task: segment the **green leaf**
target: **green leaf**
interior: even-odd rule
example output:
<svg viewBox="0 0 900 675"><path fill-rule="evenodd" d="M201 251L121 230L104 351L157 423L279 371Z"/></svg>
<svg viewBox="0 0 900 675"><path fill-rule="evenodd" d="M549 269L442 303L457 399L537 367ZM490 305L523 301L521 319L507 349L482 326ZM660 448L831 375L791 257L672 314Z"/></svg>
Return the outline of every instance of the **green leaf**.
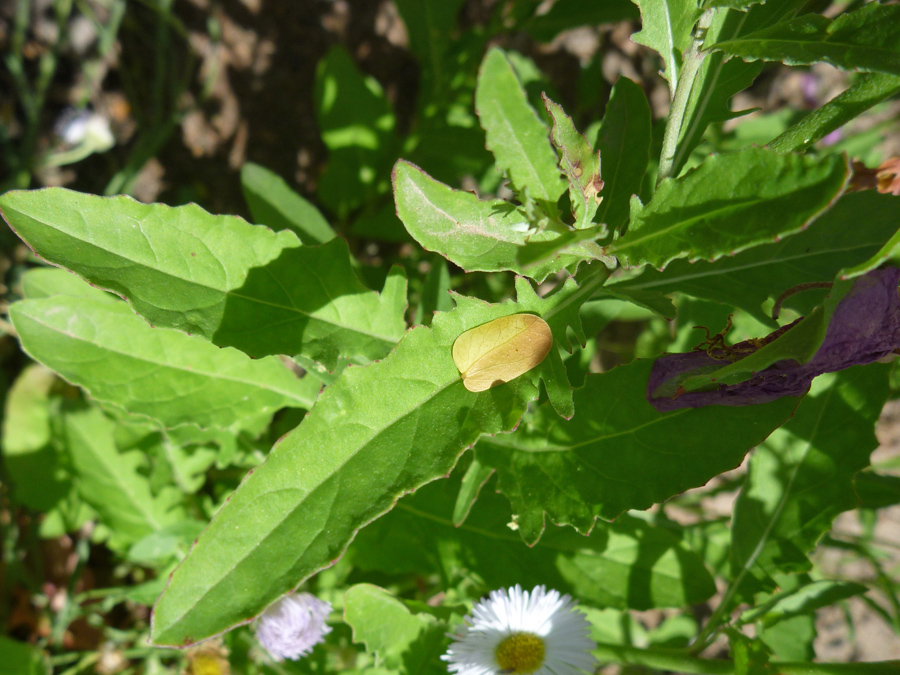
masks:
<svg viewBox="0 0 900 675"><path fill-rule="evenodd" d="M769 661L769 655L761 641L749 637L733 629L726 629L734 665L734 675L772 675L773 671Z"/></svg>
<svg viewBox="0 0 900 675"><path fill-rule="evenodd" d="M453 189L434 180L417 167L402 160L394 168L394 188L397 213L412 236L427 250L436 252L468 271L513 271L541 282L549 275L566 269L573 273L581 262L602 258L602 250L590 239L598 233L593 229L574 232L565 226L551 223L544 229L533 228L525 211L504 200L481 201L471 193Z"/></svg>
<svg viewBox="0 0 900 675"><path fill-rule="evenodd" d="M762 621L767 627L795 617L813 614L816 610L869 591L866 586L854 582L825 580L818 580L800 584L795 588L775 593L762 607L758 607L745 611L740 618L740 623L748 623L754 621Z"/></svg>
<svg viewBox="0 0 900 675"><path fill-rule="evenodd" d="M762 406L724 408L715 406L664 413L657 412L645 399L645 391L652 361L637 361L599 375L589 375L583 388L574 391L576 416L569 422L558 419L543 406L510 436L481 439L475 452L483 464L497 468L500 489L511 501L520 532L527 543L536 542L544 529L544 513L555 523L572 525L581 532L589 532L597 517L613 519L626 510L647 508L685 490L706 483L710 478L738 465L747 451L788 418L797 400L785 398Z"/></svg>
<svg viewBox="0 0 900 675"><path fill-rule="evenodd" d="M611 231L618 231L628 222L630 197L638 193L648 164L651 138L651 114L648 102L640 85L625 77L620 77L613 86L600 129L597 142L604 168L603 179L602 200L595 218L598 222L606 224Z"/></svg>
<svg viewBox="0 0 900 675"><path fill-rule="evenodd" d="M839 274L841 279L851 279L855 277L860 276L886 263L893 263L900 266L900 229L893 234L893 235L873 256L863 262L851 267L842 269ZM891 208L896 212L896 202L894 197L886 196L890 201Z"/></svg>
<svg viewBox="0 0 900 675"><path fill-rule="evenodd" d="M95 399L156 420L168 428L183 424L225 427L245 418L272 413L285 406L310 408L318 391L319 383L311 378L299 380L273 356L254 361L237 350L216 347L200 339L167 329L154 329L132 313L124 302L109 303L88 298L57 296L47 299L22 301L10 306L10 315L25 352L69 381L82 387Z"/></svg>
<svg viewBox="0 0 900 675"><path fill-rule="evenodd" d="M556 202L566 189L566 184L561 178L555 154L549 140L549 131L528 102L526 94L505 54L495 47L485 57L480 68L475 97L476 112L487 135L487 147L495 155L497 167L509 177L520 196L527 196L540 204L549 215L556 215Z"/></svg>
<svg viewBox="0 0 900 675"><path fill-rule="evenodd" d="M176 208L142 204L126 197L103 198L55 188L34 191L10 192L0 196L0 211L13 228L40 257L71 270L94 285L125 297L135 310L155 326L173 328L211 340L221 346L234 346L255 357L277 354L302 354L333 368L340 354L361 362L384 357L403 334L406 287L401 275L390 274L381 295L365 288L352 272L346 244L338 238L319 247L302 247L296 236L287 230L278 233L231 216L212 216L194 204Z"/></svg>
<svg viewBox="0 0 900 675"><path fill-rule="evenodd" d="M395 5L406 27L409 37L409 49L417 58L423 70L423 81L428 85L422 89L428 92L430 99L440 97L440 91L448 87L455 73L450 64L445 59L445 55L453 41L454 35L453 30L457 23L457 19L464 0L395 0Z"/></svg>
<svg viewBox="0 0 900 675"><path fill-rule="evenodd" d="M658 292L626 288L619 286L618 288L612 286L602 288L594 297L598 299L611 298L626 301L643 308L647 309L656 314L669 320L675 319L677 314L675 306L672 300Z"/></svg>
<svg viewBox="0 0 900 675"><path fill-rule="evenodd" d="M833 203L845 188L850 173L846 158L837 155L821 158L779 154L760 148L750 148L733 154L714 155L681 178L663 180L648 205L643 205L637 197L632 198L631 223L626 234L611 244L607 250L628 266L650 264L660 269L676 258L713 260L799 232Z"/></svg>
<svg viewBox="0 0 900 675"><path fill-rule="evenodd" d="M221 455L219 449L211 446L189 445L181 445L173 441L171 437L178 434L167 434L152 450L156 454L157 464L165 467L165 475L169 482L173 483L186 494L194 494L203 486L207 478L206 473L216 462Z"/></svg>
<svg viewBox="0 0 900 675"><path fill-rule="evenodd" d="M900 504L900 476L881 474L870 471L862 471L856 475L854 482L854 488L860 500L860 508L867 509L877 509Z"/></svg>
<svg viewBox="0 0 900 675"><path fill-rule="evenodd" d="M164 488L157 496L151 493L147 479L143 472L146 457L138 450L119 452L114 442L115 423L96 408L83 408L65 411L61 419L60 439L71 458L78 490L83 500L95 509L102 523L111 529L115 548L125 548L144 537L184 518L184 513L180 506L181 492L173 487Z"/></svg>
<svg viewBox="0 0 900 675"><path fill-rule="evenodd" d="M484 466L472 453L469 465L464 474L457 496L452 518L454 526L458 527L464 523L481 490L494 473L493 468Z"/></svg>
<svg viewBox="0 0 900 675"><path fill-rule="evenodd" d="M791 127L767 143L768 147L779 152L795 152L804 150L876 105L900 92L900 77L881 73L868 73L860 76L845 90L808 114ZM846 143L865 141L867 135L873 134L880 138L881 130L877 126L867 132L855 136ZM848 154L855 155L851 150ZM831 147L832 152L837 148ZM868 151L868 147L862 151Z"/></svg>
<svg viewBox="0 0 900 675"><path fill-rule="evenodd" d="M344 620L352 629L354 642L365 644L367 651L377 655L379 665L396 672L411 673L446 673L446 667L439 659L446 646L446 625L425 612L412 612L408 606L379 587L368 584L356 584L344 593Z"/></svg>
<svg viewBox="0 0 900 675"><path fill-rule="evenodd" d="M430 325L434 312L439 311L445 312L451 310L453 305L450 295L451 280L448 267L445 260L440 255L434 255L429 262L429 268L424 280L420 301L416 309L414 325Z"/></svg>
<svg viewBox="0 0 900 675"><path fill-rule="evenodd" d="M191 544L201 532L205 524L195 520L180 520L158 529L137 540L127 551L127 560L138 565L156 567L182 558L188 551Z"/></svg>
<svg viewBox="0 0 900 675"><path fill-rule="evenodd" d="M807 555L838 514L857 506L858 500L853 489L853 475L868 464L870 454L878 445L872 429L888 396L888 367L881 363L821 376L814 381L811 393L804 398L791 420L764 442L751 458L748 476L735 507L732 529L732 567L738 575L750 570L757 577L809 569Z"/></svg>
<svg viewBox="0 0 900 675"><path fill-rule="evenodd" d="M870 2L855 11L843 14L832 20L815 13L810 13L734 39L717 41L708 48L748 60L780 61L790 65L807 65L818 62L824 62L845 70L859 70L900 75L900 6Z"/></svg>
<svg viewBox="0 0 900 675"><path fill-rule="evenodd" d="M66 270L54 267L38 267L27 270L21 278L21 284L23 295L26 299L36 299L47 298L59 295L67 295L91 298L102 302L117 303L121 300L116 296L94 287L82 280L79 276Z"/></svg>
<svg viewBox="0 0 900 675"><path fill-rule="evenodd" d="M570 200L573 206L574 226L577 230L594 226L592 222L600 201L599 194L603 186L601 178L601 161L599 152L596 152L583 135L577 131L572 120L559 105L553 102L544 93L543 98L546 109L552 120L550 139L559 156L559 167L568 179Z"/></svg>
<svg viewBox="0 0 900 675"><path fill-rule="evenodd" d="M324 144L329 150L328 166L318 181L317 197L343 220L354 210L386 193L389 188L389 171L398 151L399 142L394 131L395 117L379 83L373 78L362 74L349 54L343 46L335 46L322 58L317 69L315 90L316 116Z"/></svg>
<svg viewBox="0 0 900 675"><path fill-rule="evenodd" d="M428 485L409 498L401 500L392 512L361 532L349 551L353 564L364 570L377 570L392 574L440 573L444 578L480 579L485 591L520 584L527 589L540 583L572 595L583 602L601 606L643 610L655 607L680 607L704 601L714 593L715 585L699 557L682 544L674 534L625 514L612 523L598 523L587 538L568 528L551 528L536 546L527 547L518 534L509 528L509 507L504 498L491 489L483 490L465 524L457 526L451 521L459 481L452 479Z"/></svg>
<svg viewBox="0 0 900 675"><path fill-rule="evenodd" d="M257 164L246 162L241 169L241 184L245 200L255 221L277 231L288 229L298 235L304 244L322 244L332 239L337 235L316 207L297 193L277 174Z"/></svg>
<svg viewBox="0 0 900 675"><path fill-rule="evenodd" d="M636 3L640 6L642 30L630 36L632 40L657 51L663 59L665 66L663 75L669 81L670 89L673 93L678 85L683 53L688 49L692 39L692 29L700 13L695 0L640 0Z"/></svg>
<svg viewBox="0 0 900 675"><path fill-rule="evenodd" d="M29 644L17 641L0 634L0 675L49 675L52 671L48 658L44 652Z"/></svg>
<svg viewBox="0 0 900 675"><path fill-rule="evenodd" d="M813 660L816 656L814 642L817 636L815 616L810 614L790 618L771 626L766 626L759 631L758 638L772 654L776 658L781 661L808 662Z"/></svg>
<svg viewBox="0 0 900 675"><path fill-rule="evenodd" d="M365 367L347 368L336 382L325 389L304 421L274 447L264 464L247 477L199 539L191 553L176 570L167 589L155 606L151 640L158 645L184 645L246 622L274 600L338 558L360 528L391 509L399 497L451 471L461 453L483 434L511 430L538 392L538 379L552 377L545 364L507 383L478 394L466 391L451 355L452 344L461 333L499 317L522 312L535 313L547 321L558 344L568 347L567 326L583 339L577 310L606 278L602 274L579 288L572 279L550 298L539 299L526 279L517 279L518 301L494 305L457 295L457 309L436 315L431 328L417 327L409 331L386 359Z"/></svg>
<svg viewBox="0 0 900 675"><path fill-rule="evenodd" d="M525 25L525 29L537 42L551 42L560 32L582 26L595 26L599 24L614 23L627 20L636 20L640 17L637 8L630 0L602 0L602 2L584 2L584 0L557 0L546 13L532 17Z"/></svg>
<svg viewBox="0 0 900 675"><path fill-rule="evenodd" d="M22 371L9 390L5 403L2 431L3 460L11 482L13 496L16 502L42 512L49 511L69 494L72 488L70 477L59 462L56 449L51 445L52 432L50 422L53 411L51 400L51 390L58 381L53 372L37 364L31 364Z"/></svg>
<svg viewBox="0 0 900 675"><path fill-rule="evenodd" d="M895 197L871 191L845 194L806 230L778 242L754 248L713 262L675 260L661 272L646 268L641 275L605 288L610 291L622 289L645 290L666 294L678 291L695 297L708 299L739 307L749 312L761 321L770 322L769 314L762 309L765 302L774 300L785 291L804 282L831 282L842 268L861 263L876 254L879 248L897 230ZM821 301L822 293L807 292L792 295L784 304L804 314L809 313Z"/></svg>

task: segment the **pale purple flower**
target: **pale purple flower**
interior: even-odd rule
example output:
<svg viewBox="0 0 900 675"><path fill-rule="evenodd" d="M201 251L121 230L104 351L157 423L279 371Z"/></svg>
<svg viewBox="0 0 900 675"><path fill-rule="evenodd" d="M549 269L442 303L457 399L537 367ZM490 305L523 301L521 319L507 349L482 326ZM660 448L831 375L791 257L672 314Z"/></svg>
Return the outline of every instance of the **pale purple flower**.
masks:
<svg viewBox="0 0 900 675"><path fill-rule="evenodd" d="M513 588L492 591L488 598L477 603L453 636L454 641L442 659L448 662L448 670L462 675L497 675L501 673L512 675L578 675L594 669L596 661L590 651L597 646L590 638L590 625L570 596L537 585L530 593L517 585Z"/></svg>
<svg viewBox="0 0 900 675"><path fill-rule="evenodd" d="M280 661L286 659L296 660L310 653L313 647L324 640L324 636L333 630L324 622L332 609L330 603L323 601L308 593L298 593L285 596L268 607L260 617L256 629L256 635L258 640L274 659Z"/></svg>

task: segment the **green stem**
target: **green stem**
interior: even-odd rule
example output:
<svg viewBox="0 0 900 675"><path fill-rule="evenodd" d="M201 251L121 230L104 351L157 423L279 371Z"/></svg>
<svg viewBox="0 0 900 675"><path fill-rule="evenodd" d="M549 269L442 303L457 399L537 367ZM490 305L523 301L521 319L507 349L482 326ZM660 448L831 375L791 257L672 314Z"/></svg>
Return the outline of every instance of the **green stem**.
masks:
<svg viewBox="0 0 900 675"><path fill-rule="evenodd" d="M812 112L768 144L770 149L783 153L801 151L823 138L878 103L900 92L900 77L881 73L868 73L861 76L857 82L827 103Z"/></svg>
<svg viewBox="0 0 900 675"><path fill-rule="evenodd" d="M700 52L705 35L712 22L714 10L709 8L701 16L697 24L691 46L686 53L666 125L660 158L657 185L664 179L672 176L675 170L675 160L678 142L685 120L685 115L694 83L704 56Z"/></svg>
<svg viewBox="0 0 900 675"><path fill-rule="evenodd" d="M544 316L545 320L575 303L580 304L593 295L598 289L602 287L612 272L606 265L598 261L586 269L588 270L581 279L577 279L579 284L579 289L563 302L549 310Z"/></svg>
<svg viewBox="0 0 900 675"><path fill-rule="evenodd" d="M593 652L601 663L614 663L635 666L641 666L657 670L696 675L733 675L736 671L734 663L728 660L700 658L679 650L656 648L642 648L605 644L599 644ZM831 663L777 662L771 663L772 671L784 675L881 675L896 674L900 661L887 661L868 663Z"/></svg>

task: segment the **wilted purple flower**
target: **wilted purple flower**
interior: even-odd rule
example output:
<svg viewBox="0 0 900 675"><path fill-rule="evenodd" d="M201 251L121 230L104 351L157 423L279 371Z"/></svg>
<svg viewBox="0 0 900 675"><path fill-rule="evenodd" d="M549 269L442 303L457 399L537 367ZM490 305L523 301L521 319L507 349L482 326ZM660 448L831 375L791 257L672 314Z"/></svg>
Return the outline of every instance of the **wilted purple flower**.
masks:
<svg viewBox="0 0 900 675"><path fill-rule="evenodd" d="M856 279L851 289L839 303L831 318L823 342L813 357L805 365L789 359L780 361L736 385L721 385L713 391L682 392L677 384L690 377L714 371L728 364L703 352L665 355L656 360L649 376L646 398L659 411L715 405L743 406L768 402L784 396L800 396L806 393L813 379L820 374L837 371L853 366L871 363L900 349L900 298L897 287L900 280L900 269L892 267L873 271ZM754 349L750 341L733 346L732 351L748 356ZM794 326L796 322L775 332L780 335Z"/></svg>
<svg viewBox="0 0 900 675"><path fill-rule="evenodd" d="M316 644L320 643L332 629L324 623L332 608L329 602L323 601L308 593L299 593L286 596L269 606L260 617L256 630L257 639L273 658L279 661L286 659L295 660L307 655Z"/></svg>

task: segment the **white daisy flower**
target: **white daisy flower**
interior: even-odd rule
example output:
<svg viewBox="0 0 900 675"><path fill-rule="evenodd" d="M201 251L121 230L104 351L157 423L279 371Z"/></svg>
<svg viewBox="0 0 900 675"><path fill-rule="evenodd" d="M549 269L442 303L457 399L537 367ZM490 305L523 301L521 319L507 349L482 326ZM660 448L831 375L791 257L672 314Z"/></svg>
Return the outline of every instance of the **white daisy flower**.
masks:
<svg viewBox="0 0 900 675"><path fill-rule="evenodd" d="M332 608L329 602L323 601L308 593L299 593L286 596L269 606L260 617L256 629L256 635L258 640L274 659L280 661L286 659L295 660L307 655L332 629L324 623Z"/></svg>
<svg viewBox="0 0 900 675"><path fill-rule="evenodd" d="M593 671L597 662L590 652L597 645L589 638L590 626L584 615L576 610L576 604L570 596L537 585L530 593L517 585L512 589L492 591L488 599L477 603L463 625L459 626L453 642L442 659L448 662L448 670L463 675L582 675L582 671Z"/></svg>

